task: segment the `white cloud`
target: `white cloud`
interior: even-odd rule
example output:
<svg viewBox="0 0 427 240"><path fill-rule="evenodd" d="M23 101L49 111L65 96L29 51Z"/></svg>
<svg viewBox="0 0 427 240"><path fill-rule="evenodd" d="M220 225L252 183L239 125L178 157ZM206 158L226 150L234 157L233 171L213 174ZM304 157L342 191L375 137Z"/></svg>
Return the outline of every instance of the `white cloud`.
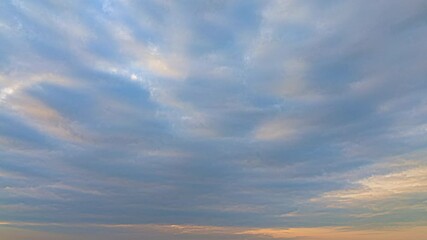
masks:
<svg viewBox="0 0 427 240"><path fill-rule="evenodd" d="M351 189L328 192L323 195L321 199L334 202L354 204L359 203L363 204L366 201L374 201L387 200L396 198L409 197L413 194L427 194L427 166L421 165L415 167L382 175L375 175L355 182L356 187Z"/></svg>
<svg viewBox="0 0 427 240"><path fill-rule="evenodd" d="M293 119L280 118L278 119L270 120L261 124L254 132L254 138L258 140L262 140L266 141L273 140L280 140L291 141L296 139L299 135L303 133L304 127L297 120Z"/></svg>

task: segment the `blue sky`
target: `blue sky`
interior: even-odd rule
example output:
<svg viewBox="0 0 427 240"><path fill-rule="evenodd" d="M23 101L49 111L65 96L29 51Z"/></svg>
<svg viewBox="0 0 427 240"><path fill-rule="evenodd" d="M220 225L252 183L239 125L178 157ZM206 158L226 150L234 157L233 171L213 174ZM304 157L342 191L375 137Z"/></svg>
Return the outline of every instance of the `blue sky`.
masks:
<svg viewBox="0 0 427 240"><path fill-rule="evenodd" d="M333 0L233 1L150 1L115 0L95 1L36 1L6 0L0 3L0 230L7 239L25 239L27 235L48 239L116 239L120 236L129 239L273 239L333 239L332 235L347 239L403 239L412 234L427 234L427 43L427 2L420 0L337 1ZM404 235L392 234L397 229Z"/></svg>

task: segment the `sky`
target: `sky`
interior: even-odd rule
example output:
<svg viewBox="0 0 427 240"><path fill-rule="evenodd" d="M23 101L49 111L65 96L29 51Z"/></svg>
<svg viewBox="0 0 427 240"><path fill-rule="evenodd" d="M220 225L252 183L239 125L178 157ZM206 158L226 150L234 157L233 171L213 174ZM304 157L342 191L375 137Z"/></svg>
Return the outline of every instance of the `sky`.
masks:
<svg viewBox="0 0 427 240"><path fill-rule="evenodd" d="M2 240L65 240L78 239L91 240L136 239L165 240L272 240L278 239L331 240L395 240L427 238L427 0L321 0L95 0L91 1L77 0L1 0L0 5L0 235Z"/></svg>

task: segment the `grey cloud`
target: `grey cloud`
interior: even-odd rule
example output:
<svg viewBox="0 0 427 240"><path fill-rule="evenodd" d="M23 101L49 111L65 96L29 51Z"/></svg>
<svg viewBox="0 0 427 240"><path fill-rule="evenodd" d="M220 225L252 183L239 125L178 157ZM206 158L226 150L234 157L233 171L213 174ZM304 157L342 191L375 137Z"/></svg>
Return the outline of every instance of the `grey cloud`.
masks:
<svg viewBox="0 0 427 240"><path fill-rule="evenodd" d="M20 189L28 195L2 195L1 202L27 205L41 209L15 214L10 210L1 220L140 224L138 223L249 226L318 226L348 224L361 225L360 220L351 216L357 209L334 209L310 201L323 193L350 187L353 182L345 175L376 163L386 163L391 157L425 148L425 82L424 37L427 33L423 24L425 3L421 1L388 1L366 2L340 1L315 2L205 1L197 2L129 1L104 1L67 3L11 1L0 4L0 63L0 89L20 83L29 83L0 102L1 170L26 175L28 179L10 179L5 175L1 191ZM25 81L33 75L53 73L71 81L43 78L37 82ZM36 107L44 109L18 108L20 98L41 101ZM421 217L413 211L404 215L411 221L420 221ZM396 212L385 224L401 221ZM292 212L302 213L291 218L279 217ZM69 26L59 24L62 16ZM357 177L362 178L370 173L362 173ZM45 198L27 196L31 193Z"/></svg>

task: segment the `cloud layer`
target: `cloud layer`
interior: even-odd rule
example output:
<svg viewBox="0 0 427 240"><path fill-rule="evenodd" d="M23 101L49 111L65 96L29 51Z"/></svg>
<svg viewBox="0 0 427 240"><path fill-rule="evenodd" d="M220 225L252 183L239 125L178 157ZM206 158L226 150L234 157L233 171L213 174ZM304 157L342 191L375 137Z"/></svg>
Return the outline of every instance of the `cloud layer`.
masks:
<svg viewBox="0 0 427 240"><path fill-rule="evenodd" d="M427 220L426 138L427 132L426 29L427 5L425 1L257 1L133 1L129 0L81 1L13 1L0 2L0 197L1 221L27 223L141 225L214 226L251 228L355 228L401 226L423 226Z"/></svg>

